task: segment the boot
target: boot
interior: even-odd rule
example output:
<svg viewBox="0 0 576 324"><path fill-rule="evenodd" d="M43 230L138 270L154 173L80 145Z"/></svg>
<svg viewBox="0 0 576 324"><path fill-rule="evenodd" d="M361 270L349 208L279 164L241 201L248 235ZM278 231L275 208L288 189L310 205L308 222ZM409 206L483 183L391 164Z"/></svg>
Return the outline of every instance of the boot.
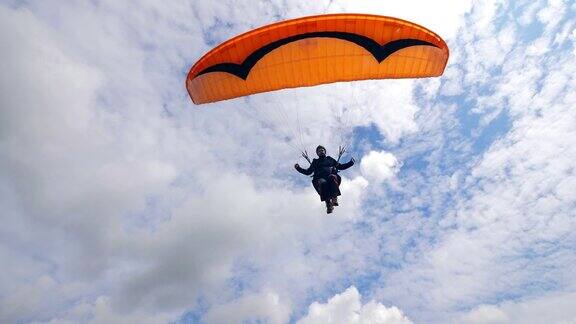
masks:
<svg viewBox="0 0 576 324"><path fill-rule="evenodd" d="M339 206L338 202L338 198L337 197L333 197L332 200L332 205L335 206Z"/></svg>
<svg viewBox="0 0 576 324"><path fill-rule="evenodd" d="M326 201L327 214L328 214L332 213L334 208L331 201L329 200Z"/></svg>

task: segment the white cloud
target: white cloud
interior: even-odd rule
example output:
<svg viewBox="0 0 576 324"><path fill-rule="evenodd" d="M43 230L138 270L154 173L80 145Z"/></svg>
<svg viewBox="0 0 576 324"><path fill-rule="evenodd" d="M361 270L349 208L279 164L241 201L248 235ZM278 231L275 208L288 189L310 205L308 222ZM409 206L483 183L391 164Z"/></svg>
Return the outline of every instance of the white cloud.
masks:
<svg viewBox="0 0 576 324"><path fill-rule="evenodd" d="M481 36L487 36L493 33L495 27L493 23L496 15L498 11L499 7L503 2L502 0L492 0L484 2L480 5L473 6L472 15L470 17L474 32Z"/></svg>
<svg viewBox="0 0 576 324"><path fill-rule="evenodd" d="M406 233L417 227L413 236L402 233L414 240L403 246L401 240L386 240L388 252L397 244L407 249L399 254L406 261L400 270L383 270L382 289L374 295L390 297L416 320L426 322L448 322L453 312L463 307L475 309L464 319L452 318L456 322L528 322L531 316L539 323L570 321L574 316L560 298L552 298L532 310L521 316L503 306L509 304L528 305L523 302L550 293L569 298L576 284L571 273L575 260L574 213L575 199L566 189L576 185L572 160L576 158L574 124L575 89L573 56L567 51L552 48L554 39L572 25L567 11L557 12L554 19L564 23L540 35L529 35L535 42L527 44L507 17L508 11L474 8L472 18L486 23L479 32L473 24L451 47L467 47L460 62L465 70L463 79L456 73L446 75L447 82L458 85L465 102L458 101L465 121L452 124L430 118L434 112L424 110L419 129L441 128L439 136L430 139L439 149L425 156L432 166L422 177L430 177L425 182L417 175L401 174L402 186L411 189L412 204L399 205L404 208L437 207L428 202L440 200L445 205L436 212L422 213L431 219L411 218L401 225ZM445 171L436 165L445 165L457 155L450 151L461 140L467 142L469 138L453 135L461 128L467 132L466 118L481 120L478 129L482 131L496 110L510 118L511 129L494 141L482 155L476 157L470 151L461 165L447 167L457 171L447 191ZM480 46L486 30L496 32L486 37L498 40L492 52ZM543 309L555 309L553 317L537 317L537 313L550 314ZM442 110L442 117L452 117L452 111ZM512 299L490 307L493 300ZM383 228L381 233L390 235L391 229ZM478 116L468 113L471 105ZM465 149L456 153L465 155ZM475 15L486 17L479 20Z"/></svg>
<svg viewBox="0 0 576 324"><path fill-rule="evenodd" d="M524 323L528 324L547 323L573 323L576 319L576 311L573 306L576 301L576 293L551 293L541 296L525 300L513 301L506 301L497 305L480 305L469 312L461 316L461 321L472 324L505 323Z"/></svg>
<svg viewBox="0 0 576 324"><path fill-rule="evenodd" d="M50 301L48 297L58 293L57 287L58 285L53 278L46 276L42 276L35 282L26 286L21 287L10 295L0 301L0 320L3 322L14 322L20 319L25 319L29 320L44 314L48 308L55 307L58 301L54 300Z"/></svg>
<svg viewBox="0 0 576 324"><path fill-rule="evenodd" d="M194 305L200 293L210 308L205 319L262 318L281 323L290 317L291 306L299 307L311 289L320 289L340 280L353 280L368 271L382 270L383 294L415 316L445 321L459 304L475 307L505 291L539 294L524 288L535 277L544 285L555 279L573 288L568 265L574 264L573 239L574 174L570 167L575 158L573 58L550 50L570 26L560 26L562 3L552 1L547 10L530 9L527 20L537 17L552 26L530 46L516 41L520 34L512 19L496 30L502 2L478 3L464 28L459 30L462 14L469 11L472 2L458 1L442 6L429 2L378 3L373 1L299 2L283 8L283 2L203 2L164 4L140 2L137 7L117 1L56 3L47 1L30 4L30 9L0 9L2 60L0 123L0 201L3 207L1 253L10 260L0 278L0 305L8 321L23 319L79 322L91 316L96 322L167 321ZM404 80L349 83L278 92L199 108L191 105L182 88L183 74L190 64L216 42L279 18L323 12L366 12L397 16L424 24L449 40L453 53L446 77L425 83L430 106L420 107L413 95L416 81ZM341 206L328 218L307 178L297 178L291 167L298 154L289 145L299 146L294 124L268 112L281 100L289 113L297 111L303 125L304 147L325 144L334 153L340 126L376 126L387 144L403 149L406 136L421 139L420 148L406 148L405 153L439 147L425 158L433 167L429 190L420 190L417 181L431 174L412 172L394 188L396 194L407 193L408 201L399 201L400 213L378 208L374 222L361 213L368 184L395 178L400 162L392 153L371 151L360 161L360 174L343 180ZM438 165L451 158L452 129L458 127L454 104L435 97L439 86L443 95L462 95L479 103L473 112L490 116L503 107L512 117L512 131L492 145L468 174L465 168L447 175ZM352 288L322 304L313 304L305 321L331 315L363 322L410 321L397 309L372 301L362 305L358 292ZM504 305L479 307L468 316L490 320L521 317ZM432 205L455 204L444 214L424 221L419 209ZM232 276L258 293L241 294L226 284ZM542 268L525 260L524 253L534 253ZM245 261L253 272L244 274L235 267ZM570 309L562 307L561 319L570 320ZM391 260L393 274L378 262ZM549 308L562 304L561 299L550 299ZM445 201L446 195L456 192L457 199ZM502 68L501 75L491 75L497 66ZM294 136L285 146L284 135Z"/></svg>
<svg viewBox="0 0 576 324"><path fill-rule="evenodd" d="M253 294L247 294L238 299L226 304L214 306L202 320L206 323L237 323L249 321L261 321L266 323L275 324L287 323L291 312L290 306L281 301L279 295L273 292Z"/></svg>
<svg viewBox="0 0 576 324"><path fill-rule="evenodd" d="M363 157L360 164L361 171L364 177L375 183L380 183L393 177L398 171L401 166L401 164L393 154L385 151L371 151Z"/></svg>
<svg viewBox="0 0 576 324"><path fill-rule="evenodd" d="M375 14L397 17L415 22L429 28L446 39L454 37L457 32L461 22L462 16L471 9L473 1L464 1L452 0L445 2L440 6L436 3L429 2L425 1L413 0L398 2L393 4L368 0L352 1L333 1L330 7L330 12L355 12Z"/></svg>
<svg viewBox="0 0 576 324"><path fill-rule="evenodd" d="M380 303L373 301L363 304L361 303L359 291L353 286L342 293L336 295L331 298L324 304L316 302L310 305L307 315L296 322L299 324L310 324L331 323L335 324L339 323L346 324L407 324L412 323L399 309L393 306L387 307Z"/></svg>
<svg viewBox="0 0 576 324"><path fill-rule="evenodd" d="M555 28L560 21L566 9L564 0L549 0L542 10L538 12L537 16L540 21L546 25L546 29L550 30Z"/></svg>
<svg viewBox="0 0 576 324"><path fill-rule="evenodd" d="M344 145L348 146L353 143L351 135L353 128L362 126L366 127L375 126L383 137L383 142L396 143L403 136L418 131L413 119L419 108L414 102L412 95L414 87L414 80L369 80L364 81L329 84L308 88L288 89L277 92L252 96L249 100L250 104L256 107L257 114L250 113L250 117L269 123L273 123L279 135L292 139L290 144L296 148L283 145L279 147L296 153L298 149L306 148L310 152L314 152L316 145L321 144L327 146L328 153L336 154L338 145Z"/></svg>
<svg viewBox="0 0 576 324"><path fill-rule="evenodd" d="M160 313L154 312L152 313L141 310L128 313L116 310L108 297L98 297L94 303L81 302L75 305L70 309L66 311L63 315L44 323L56 324L69 323L83 323L98 324L131 323L138 323L147 324L168 322L178 314L171 313Z"/></svg>
<svg viewBox="0 0 576 324"><path fill-rule="evenodd" d="M324 226L318 216L323 215L322 206L310 190L297 194L280 188L276 189L268 187L265 191L258 190L252 180L243 174L214 174L209 176L212 180L203 185L203 193L188 198L179 206L173 209L170 221L162 222L152 234L146 231L127 238L127 242L120 242L131 252L123 257L133 261L138 268L127 278L118 301L127 307L138 305L161 308L179 306L183 307L200 291L215 297L227 278L231 277L235 259L244 256L256 260L274 254L283 249L288 253L300 253L297 243L287 245L286 240L296 237L304 239L309 235L316 233ZM235 190L243 191L240 196Z"/></svg>
<svg viewBox="0 0 576 324"><path fill-rule="evenodd" d="M502 324L511 322L510 318L502 311L496 307L489 305L481 305L464 316L462 316L462 321L467 323L474 324Z"/></svg>
<svg viewBox="0 0 576 324"><path fill-rule="evenodd" d="M101 296L120 309L116 313L107 308L108 302L87 298L85 314L100 313L95 318L126 320L147 317L152 321L195 306L195 299L201 291L211 303L227 291L226 280L233 275L234 261L244 257L270 269L289 261L282 254L300 258L305 243L312 255L323 254L323 244L327 238L342 230L338 223L320 219L325 214L312 188L300 191L272 174L279 170L293 172L290 164L272 163L296 156L278 144L277 137L260 136L256 121L236 113L229 106L225 109L196 110L182 117L182 127L178 121L164 118L158 93L166 92L183 99L171 105L191 105L181 93L181 75L175 75L178 86L172 86L169 79L165 88L153 88L158 82L155 73L165 72L162 64L153 65L161 71L143 71L147 54L135 50L132 38L122 39L123 28L101 29L100 16L78 9L79 13L61 21L64 26L81 17L84 34L78 41L66 33L58 34L44 21L27 10L13 11L1 7L3 29L2 44L7 44L2 63L8 73L1 78L2 92L13 94L2 98L0 178L2 182L2 202L14 209L1 214L5 228L14 229L18 223L20 231L10 232L11 244L1 246L3 255L13 256L0 283L4 294L0 300L9 321L23 319L48 321L51 317L75 321L67 307L89 296ZM54 270L62 282L57 287L78 287L63 295L38 292L26 283ZM354 181L342 187L347 196L341 203L347 217L356 214L363 181ZM99 57L78 55L86 39L105 42ZM317 278L320 282L334 280L345 274L330 271ZM305 291L313 282L299 280L288 288ZM109 6L103 15L112 21L117 19ZM27 275L11 276L27 264ZM337 269L336 262L326 262L323 267ZM145 15L134 20L145 22L154 19ZM329 251L335 254L347 252L345 247ZM178 50L162 49L177 57ZM261 147L268 148L260 155L254 151ZM246 139L254 144L247 151ZM75 34L77 29L67 28L66 32ZM276 264L266 264L274 256ZM69 13L67 7L57 14ZM25 294L31 289L37 296Z"/></svg>
<svg viewBox="0 0 576 324"><path fill-rule="evenodd" d="M442 95L447 96L455 96L461 94L463 91L462 83L463 79L463 71L459 68L455 66L448 66L444 74L446 78L445 82L442 86L441 91Z"/></svg>
<svg viewBox="0 0 576 324"><path fill-rule="evenodd" d="M535 1L530 4L526 6L525 10L523 11L521 15L518 19L519 24L523 26L529 25L533 22L538 11L543 4L543 1Z"/></svg>
<svg viewBox="0 0 576 324"><path fill-rule="evenodd" d="M336 210L334 215L337 217L342 217L349 220L359 219L361 216L358 212L361 208L366 194L366 190L369 184L369 183L363 176L358 176L351 179L344 177L343 178L340 188L342 195L339 199L340 201L340 206Z"/></svg>
<svg viewBox="0 0 576 324"><path fill-rule="evenodd" d="M573 48L572 53L575 57L576 55L576 29L574 29L571 34L570 39L571 39Z"/></svg>

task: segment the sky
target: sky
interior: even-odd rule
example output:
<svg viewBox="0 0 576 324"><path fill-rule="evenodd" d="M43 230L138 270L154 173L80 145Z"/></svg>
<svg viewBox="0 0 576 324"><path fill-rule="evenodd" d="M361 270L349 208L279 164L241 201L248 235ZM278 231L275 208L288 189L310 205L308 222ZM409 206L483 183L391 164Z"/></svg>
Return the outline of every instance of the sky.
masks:
<svg viewBox="0 0 576 324"><path fill-rule="evenodd" d="M564 323L576 323L576 162L576 2L567 0L489 1L385 1L224 0L218 1L0 0L0 323ZM189 68L207 51L233 36L281 20L325 13L365 13L397 17L426 26L446 40L451 54L443 77L430 79L361 81L279 91L200 106L193 105L183 85ZM306 164L299 150L311 152L322 143L333 156L344 143L349 148L342 160L356 158L356 165L343 172L341 205L328 216L308 180L293 169L294 163Z"/></svg>

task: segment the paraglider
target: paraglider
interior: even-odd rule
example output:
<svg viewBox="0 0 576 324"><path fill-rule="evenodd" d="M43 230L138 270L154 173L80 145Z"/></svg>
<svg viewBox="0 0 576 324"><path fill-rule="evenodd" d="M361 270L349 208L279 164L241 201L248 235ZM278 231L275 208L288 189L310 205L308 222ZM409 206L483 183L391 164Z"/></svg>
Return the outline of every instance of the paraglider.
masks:
<svg viewBox="0 0 576 324"><path fill-rule="evenodd" d="M321 200L325 202L327 210L327 213L332 213L334 207L339 205L337 197L341 195L339 188L341 182L341 178L338 174L338 171L347 169L354 165L355 161L353 157L348 163L341 164L336 160L326 154L326 149L320 145L316 149L316 151L318 158L311 161L309 168L305 169L299 166L299 164L295 164L295 169L299 172L305 175L313 175L312 184L320 196ZM339 158L344 152L342 147L339 153ZM308 156L304 157L308 160Z"/></svg>
<svg viewBox="0 0 576 324"><path fill-rule="evenodd" d="M211 50L193 65L188 74L186 81L187 90L194 103L201 104L287 88L310 86L341 81L374 79L415 78L438 76L443 73L449 54L447 45L438 35L419 25L398 18L361 14L330 14L287 20L259 28L233 38Z"/></svg>
<svg viewBox="0 0 576 324"><path fill-rule="evenodd" d="M304 87L336 82L375 79L419 78L439 76L443 74L449 55L448 47L441 37L422 26L397 18L363 14L329 14L287 20L252 30L231 39L212 49L193 65L186 78L186 88L194 104L203 104L281 89ZM344 165L338 162L343 150L339 154L338 160L326 156L326 150L319 146L318 159L311 160L304 154L311 166L305 169L295 164L297 171L306 174L314 174L313 185L327 205L329 214L338 201L340 178L336 173L353 165L354 159Z"/></svg>

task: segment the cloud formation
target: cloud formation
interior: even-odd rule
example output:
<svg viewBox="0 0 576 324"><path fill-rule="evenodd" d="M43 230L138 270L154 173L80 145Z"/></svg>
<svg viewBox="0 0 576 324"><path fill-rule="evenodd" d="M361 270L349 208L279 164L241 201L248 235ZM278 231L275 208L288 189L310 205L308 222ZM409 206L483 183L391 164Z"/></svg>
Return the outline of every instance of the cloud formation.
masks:
<svg viewBox="0 0 576 324"><path fill-rule="evenodd" d="M288 322L291 311L290 306L282 303L278 295L272 292L268 293L245 295L238 300L224 305L218 305L211 309L202 320L207 323L230 323L248 321L260 321L272 324L278 324Z"/></svg>
<svg viewBox="0 0 576 324"><path fill-rule="evenodd" d="M5 260L0 278L0 322L137 322L265 320L274 323L335 319L389 322L511 321L570 322L576 316L570 307L576 287L573 273L576 245L574 211L576 115L574 4L564 1L457 1L442 7L426 2L379 3L372 1L267 1L122 2L9 1L0 6L0 194L0 259ZM274 21L325 12L361 12L397 16L425 25L447 38L452 53L445 76L441 79L346 83L270 93L194 108L182 87L186 71L195 59L220 42L252 28ZM301 150L323 143L334 156L339 144L351 144L351 154L363 160L343 174L341 206L328 218L308 179L292 171ZM361 302L360 293L371 300Z"/></svg>
<svg viewBox="0 0 576 324"><path fill-rule="evenodd" d="M322 323L345 324L408 324L412 323L397 307L387 307L374 301L370 301L366 304L362 304L360 298L361 296L356 288L352 286L340 294L335 295L324 304L315 302L309 307L308 314L304 317L296 322L299 324L317 324Z"/></svg>
<svg viewBox="0 0 576 324"><path fill-rule="evenodd" d="M396 157L391 153L383 151L371 151L363 157L360 165L360 169L364 177L377 183L381 183L383 181L392 178L400 167L400 164Z"/></svg>
<svg viewBox="0 0 576 324"><path fill-rule="evenodd" d="M576 296L574 293L552 293L526 300L512 301L506 301L498 305L479 305L467 313L462 315L461 321L472 324L505 323L525 323L529 324L544 323L573 323L576 319L576 312L573 307Z"/></svg>

